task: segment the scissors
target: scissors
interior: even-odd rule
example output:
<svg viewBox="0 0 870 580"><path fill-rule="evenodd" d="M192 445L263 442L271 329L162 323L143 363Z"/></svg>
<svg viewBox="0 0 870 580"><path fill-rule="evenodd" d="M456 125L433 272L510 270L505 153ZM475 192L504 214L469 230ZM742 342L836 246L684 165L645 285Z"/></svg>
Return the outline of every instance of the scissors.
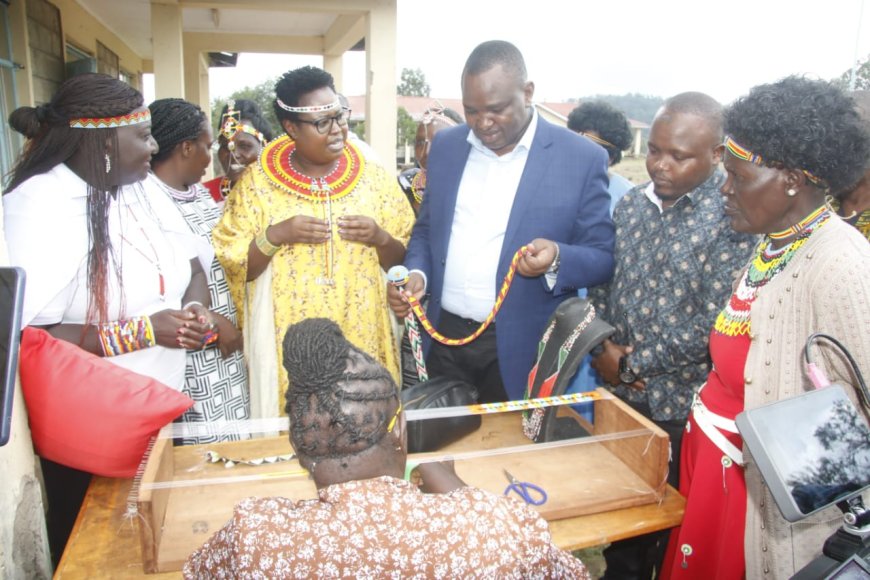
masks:
<svg viewBox="0 0 870 580"><path fill-rule="evenodd" d="M504 491L505 497L512 491L516 493L528 504L538 506L546 503L548 496L544 489L534 484L526 482L521 482L505 469L502 471L510 483Z"/></svg>

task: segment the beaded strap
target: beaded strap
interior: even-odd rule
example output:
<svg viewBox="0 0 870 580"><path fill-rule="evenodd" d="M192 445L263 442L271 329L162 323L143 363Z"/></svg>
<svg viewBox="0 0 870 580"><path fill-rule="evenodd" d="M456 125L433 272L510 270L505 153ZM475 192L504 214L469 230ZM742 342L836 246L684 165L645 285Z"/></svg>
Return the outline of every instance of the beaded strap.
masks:
<svg viewBox="0 0 870 580"><path fill-rule="evenodd" d="M494 320L506 296L514 277L519 261L528 251L527 246L523 245L514 255L507 273L495 301L494 307L475 332L465 338L448 338L437 331L428 319L425 312L417 299L410 295L406 296L413 312L419 320L424 329L433 339L448 346L459 346L467 344L479 337Z"/></svg>
<svg viewBox="0 0 870 580"><path fill-rule="evenodd" d="M105 357L116 356L155 346L156 342L154 331L149 316L132 317L126 320L112 321L98 326L98 335Z"/></svg>

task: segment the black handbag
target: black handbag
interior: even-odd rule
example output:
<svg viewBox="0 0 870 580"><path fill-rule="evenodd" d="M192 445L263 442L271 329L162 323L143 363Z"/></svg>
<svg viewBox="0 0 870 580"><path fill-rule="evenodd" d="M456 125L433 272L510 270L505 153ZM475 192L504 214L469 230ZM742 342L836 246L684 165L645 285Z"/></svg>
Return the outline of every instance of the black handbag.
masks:
<svg viewBox="0 0 870 580"><path fill-rule="evenodd" d="M467 415L455 417L416 420L407 422L408 453L415 453L433 451L443 447L478 429L481 425L481 415ZM438 377L417 384L400 392L404 410L416 410L470 405L477 403L478 394L475 387L463 381L444 377Z"/></svg>

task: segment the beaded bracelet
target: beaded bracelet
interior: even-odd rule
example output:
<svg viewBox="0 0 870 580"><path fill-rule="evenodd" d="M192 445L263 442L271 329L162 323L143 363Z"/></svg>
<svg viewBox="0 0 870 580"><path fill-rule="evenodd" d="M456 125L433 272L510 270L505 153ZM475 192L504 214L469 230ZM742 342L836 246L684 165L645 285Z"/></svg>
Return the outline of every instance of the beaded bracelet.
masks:
<svg viewBox="0 0 870 580"><path fill-rule="evenodd" d="M268 239L266 233L266 228L255 237L255 243L259 251L265 255L270 257L275 255L280 248L281 247L271 243Z"/></svg>
<svg viewBox="0 0 870 580"><path fill-rule="evenodd" d="M126 320L112 321L98 326L98 335L105 357L116 356L155 346L156 342L154 331L149 316L132 317Z"/></svg>

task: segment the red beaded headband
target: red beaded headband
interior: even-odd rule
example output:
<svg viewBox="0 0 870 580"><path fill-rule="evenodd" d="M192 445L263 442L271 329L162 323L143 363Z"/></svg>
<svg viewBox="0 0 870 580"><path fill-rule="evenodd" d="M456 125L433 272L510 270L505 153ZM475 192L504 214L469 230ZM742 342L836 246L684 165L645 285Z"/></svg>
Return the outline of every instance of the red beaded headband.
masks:
<svg viewBox="0 0 870 580"><path fill-rule="evenodd" d="M115 128L149 122L151 118L150 110L146 109L144 111L136 112L121 116L101 118L78 118L69 120L69 126L73 128L96 129Z"/></svg>
<svg viewBox="0 0 870 580"><path fill-rule="evenodd" d="M734 157L754 164L760 166L770 164L763 160L761 156L745 148L739 144L730 136L726 136L724 144L726 148ZM822 186L822 180L807 170L799 169L814 185Z"/></svg>

